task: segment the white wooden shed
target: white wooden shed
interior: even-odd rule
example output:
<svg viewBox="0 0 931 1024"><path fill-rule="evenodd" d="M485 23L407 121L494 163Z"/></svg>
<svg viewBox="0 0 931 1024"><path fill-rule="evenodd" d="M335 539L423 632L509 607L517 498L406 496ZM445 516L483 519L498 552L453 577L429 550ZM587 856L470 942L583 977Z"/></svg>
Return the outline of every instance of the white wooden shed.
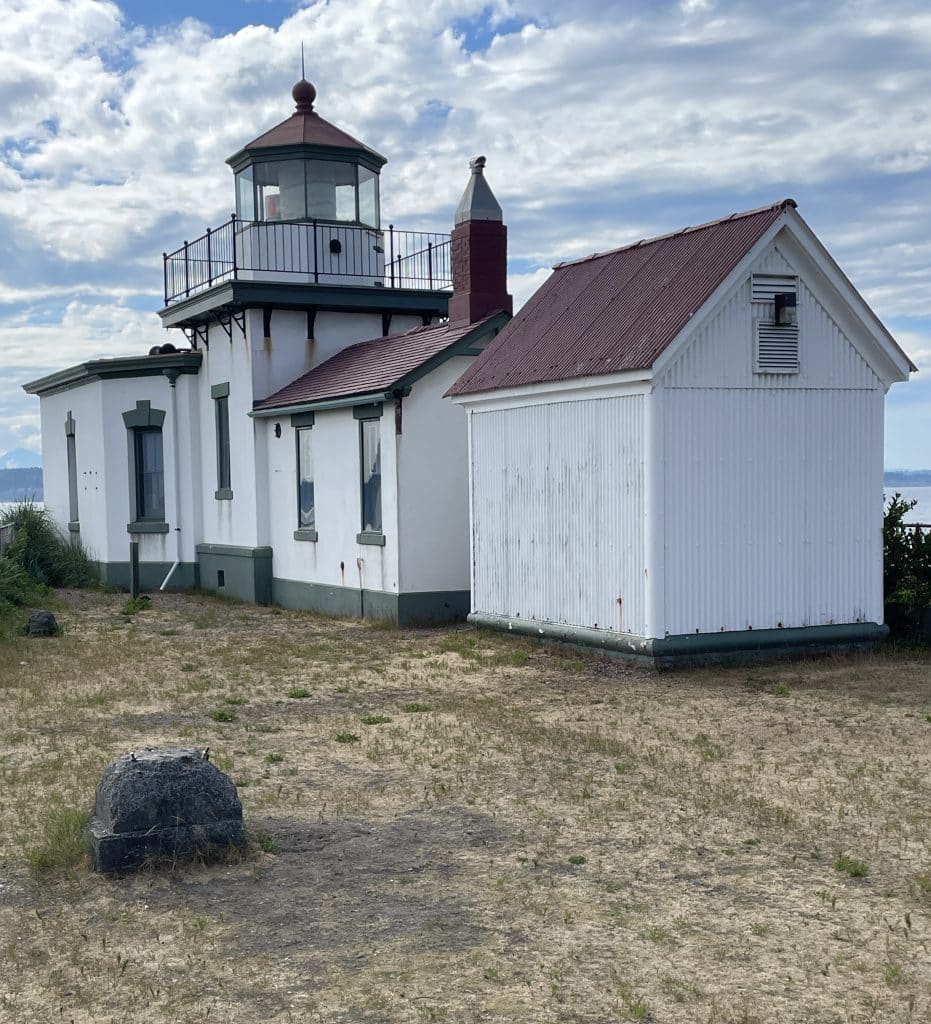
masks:
<svg viewBox="0 0 931 1024"><path fill-rule="evenodd" d="M882 589L883 399L888 388L915 368L806 224L790 200L556 267L551 277L448 392L469 414L473 622L527 634L575 641L662 661L874 641L884 635Z"/></svg>

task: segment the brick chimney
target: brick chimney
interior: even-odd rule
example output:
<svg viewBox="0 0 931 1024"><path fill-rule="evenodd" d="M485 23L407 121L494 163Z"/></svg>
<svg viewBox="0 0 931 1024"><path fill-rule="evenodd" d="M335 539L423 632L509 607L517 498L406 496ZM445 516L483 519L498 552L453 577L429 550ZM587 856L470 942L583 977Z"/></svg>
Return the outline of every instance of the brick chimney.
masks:
<svg viewBox="0 0 931 1024"><path fill-rule="evenodd" d="M507 294L507 229L503 223L502 210L483 175L487 158L480 156L470 161L471 177L457 208L451 242L453 293L449 302L449 323L472 323L501 310L511 313L513 309L512 297Z"/></svg>

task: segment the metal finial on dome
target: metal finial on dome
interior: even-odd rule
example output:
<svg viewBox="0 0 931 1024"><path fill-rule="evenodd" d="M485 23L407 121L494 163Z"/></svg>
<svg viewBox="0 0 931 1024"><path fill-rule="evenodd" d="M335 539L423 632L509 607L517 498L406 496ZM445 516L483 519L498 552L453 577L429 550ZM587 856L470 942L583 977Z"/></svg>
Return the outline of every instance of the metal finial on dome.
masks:
<svg viewBox="0 0 931 1024"><path fill-rule="evenodd" d="M296 111L299 113L309 113L313 111L313 106L317 93L315 88L312 83L303 78L292 88L292 96L296 104Z"/></svg>

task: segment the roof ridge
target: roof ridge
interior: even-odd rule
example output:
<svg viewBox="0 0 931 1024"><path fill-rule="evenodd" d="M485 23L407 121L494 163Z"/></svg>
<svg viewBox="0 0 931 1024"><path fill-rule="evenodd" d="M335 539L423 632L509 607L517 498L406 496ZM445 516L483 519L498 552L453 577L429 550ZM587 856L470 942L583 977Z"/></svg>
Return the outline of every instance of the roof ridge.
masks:
<svg viewBox="0 0 931 1024"><path fill-rule="evenodd" d="M689 226L657 236L641 239L633 243L602 252L598 252L572 260L563 261L554 265L552 269L556 270L585 263L669 239L719 226L723 224L768 212L789 207L797 208L798 203L793 199L788 197L775 203L735 213L693 226Z"/></svg>

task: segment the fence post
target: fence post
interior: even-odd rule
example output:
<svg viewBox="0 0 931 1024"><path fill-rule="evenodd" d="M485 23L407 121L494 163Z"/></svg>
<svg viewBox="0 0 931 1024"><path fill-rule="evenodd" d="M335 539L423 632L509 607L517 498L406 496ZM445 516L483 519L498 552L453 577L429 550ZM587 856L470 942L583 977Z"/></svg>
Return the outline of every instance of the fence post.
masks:
<svg viewBox="0 0 931 1024"><path fill-rule="evenodd" d="M394 251L394 231L393 224L389 224L389 256L390 278L390 287L394 288L395 284Z"/></svg>
<svg viewBox="0 0 931 1024"><path fill-rule="evenodd" d="M184 268L185 290L186 297L190 295L189 272L189 266L188 249L189 243L186 239L183 244L184 258Z"/></svg>
<svg viewBox="0 0 931 1024"><path fill-rule="evenodd" d="M163 252L163 287L166 306L169 300L168 289L168 275L167 264L168 258L167 253Z"/></svg>
<svg viewBox="0 0 931 1024"><path fill-rule="evenodd" d="M431 242L428 242L427 252L428 264L428 273L429 287L433 289L433 273L432 252L433 246Z"/></svg>
<svg viewBox="0 0 931 1024"><path fill-rule="evenodd" d="M312 219L312 233L313 251L314 255L313 262L314 282L315 284L319 282L318 266L318 246L317 223L316 219Z"/></svg>
<svg viewBox="0 0 931 1024"><path fill-rule="evenodd" d="M237 255L236 232L235 223L236 225L236 215L235 212L231 214L230 224L231 236L233 280L237 278Z"/></svg>
<svg viewBox="0 0 931 1024"><path fill-rule="evenodd" d="M213 277L212 270L211 247L211 229L207 226L206 233L206 251L208 270L208 285L212 284Z"/></svg>

